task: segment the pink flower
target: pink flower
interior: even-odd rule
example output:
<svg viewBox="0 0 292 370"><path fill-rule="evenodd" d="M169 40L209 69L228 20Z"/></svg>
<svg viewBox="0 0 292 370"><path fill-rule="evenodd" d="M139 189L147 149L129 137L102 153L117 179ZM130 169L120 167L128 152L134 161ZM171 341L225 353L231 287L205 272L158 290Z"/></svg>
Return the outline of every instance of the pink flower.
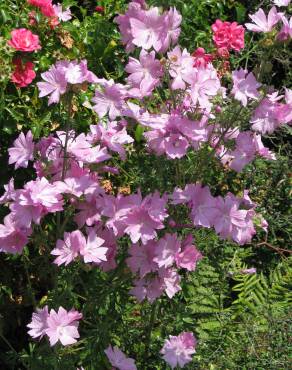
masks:
<svg viewBox="0 0 292 370"><path fill-rule="evenodd" d="M280 105L278 102L273 100L269 97L263 99L253 113L250 122L252 124L251 128L254 130L263 134L267 133L271 133L275 131L280 125L278 118L279 109Z"/></svg>
<svg viewBox="0 0 292 370"><path fill-rule="evenodd" d="M89 142L94 143L99 140L103 146L104 145L109 149L116 152L120 155L121 159L126 160L126 152L122 144L128 144L133 142L135 140L127 134L126 127L123 127L116 122L117 121L113 121L108 123L106 128L101 123L98 125L91 125L90 128L91 132L88 137L89 138Z"/></svg>
<svg viewBox="0 0 292 370"><path fill-rule="evenodd" d="M0 224L0 252L16 254L17 253L21 253L24 247L28 242L28 237L31 233L31 230L27 228L18 225L15 221L12 212L4 218L4 225Z"/></svg>
<svg viewBox="0 0 292 370"><path fill-rule="evenodd" d="M246 23L245 25L248 30L255 32L271 32L274 26L278 23L280 19L280 15L277 11L276 7L272 7L269 12L267 17L266 18L265 12L261 8L254 14L249 16L254 23Z"/></svg>
<svg viewBox="0 0 292 370"><path fill-rule="evenodd" d="M45 307L41 309L37 309L37 310L32 316L32 320L27 326L30 330L29 329L28 333L31 337L35 339L36 338L42 339L42 338L46 333L47 328L48 330L48 326L47 321L49 316L48 307L49 306L45 306Z"/></svg>
<svg viewBox="0 0 292 370"><path fill-rule="evenodd" d="M167 53L168 58L170 62L170 66L169 73L173 80L170 87L174 90L179 89L186 89L186 82L191 83L190 76L193 70L194 58L188 53L186 49L181 52L180 46L176 46L173 50Z"/></svg>
<svg viewBox="0 0 292 370"><path fill-rule="evenodd" d="M52 0L27 0L28 4L35 6L40 8L48 5L52 3Z"/></svg>
<svg viewBox="0 0 292 370"><path fill-rule="evenodd" d="M92 263L90 262L99 263L107 260L106 253L107 255L108 248L104 246L101 246L105 244L105 240L101 238L96 235L96 231L93 229L91 229L88 234L87 240L85 244L84 243L80 243L80 248L79 246L80 255L84 257L83 258L85 263Z"/></svg>
<svg viewBox="0 0 292 370"><path fill-rule="evenodd" d="M153 51L149 53L144 50L141 50L139 60L132 57L129 58L129 62L124 70L131 75L127 79L131 86L140 89L143 96L147 96L151 94L152 90L158 85L160 81L159 79L163 74L163 70L159 60L155 60L155 52Z"/></svg>
<svg viewBox="0 0 292 370"><path fill-rule="evenodd" d="M158 241L157 244L155 252L155 258L152 260L157 263L159 268L163 267L168 268L166 267L170 267L174 264L176 255L178 254L181 248L181 246L180 242L175 234L174 235L170 234L166 234L163 238Z"/></svg>
<svg viewBox="0 0 292 370"><path fill-rule="evenodd" d="M207 67L209 68L194 70L191 76L192 81L191 82L190 94L192 101L195 106L198 104L203 109L210 109L211 105L210 99L215 96L216 96L219 91L220 87L220 81L215 70L210 63Z"/></svg>
<svg viewBox="0 0 292 370"><path fill-rule="evenodd" d="M276 6L281 7L285 7L289 5L291 0L275 0L273 1Z"/></svg>
<svg viewBox="0 0 292 370"><path fill-rule="evenodd" d="M163 358L171 367L173 369L178 366L182 368L188 363L192 361L192 356L195 352L196 342L195 338L191 332L184 332L177 336L169 336L169 339L166 340L163 347L160 352L163 356Z"/></svg>
<svg viewBox="0 0 292 370"><path fill-rule="evenodd" d="M9 157L9 164L11 164L15 163L15 169L22 167L27 168L29 160L33 161L34 157L34 148L33 137L31 131L27 131L26 137L22 131L20 134L13 144L14 146L8 149Z"/></svg>
<svg viewBox="0 0 292 370"><path fill-rule="evenodd" d="M64 11L63 12L62 6L59 2L57 5L53 5L54 12L56 16L57 16L59 20L64 22L69 21L72 17L71 12L69 7Z"/></svg>
<svg viewBox="0 0 292 370"><path fill-rule="evenodd" d="M58 265L64 264L66 266L79 256L80 251L83 250L86 257L87 257L85 251L86 241L84 235L78 229L70 233L65 232L64 236L64 240L58 240L56 247L51 252L52 255L59 256L53 262ZM88 253L89 255L89 250Z"/></svg>
<svg viewBox="0 0 292 370"><path fill-rule="evenodd" d="M105 84L104 91L95 90L95 95L92 100L95 104L92 109L98 114L99 118L104 117L108 112L110 120L114 120L117 117L121 115L124 108L125 90L124 86L120 84L115 84L112 79Z"/></svg>
<svg viewBox="0 0 292 370"><path fill-rule="evenodd" d="M77 342L76 338L79 338L78 327L79 323L77 322L82 318L82 314L77 311L73 309L67 312L63 307L59 307L58 312L52 309L47 320L47 328L45 331L46 335L48 335L51 346L55 345L59 340L63 346L69 345Z"/></svg>
<svg viewBox="0 0 292 370"><path fill-rule="evenodd" d="M195 271L197 262L203 258L203 256L199 250L197 250L196 246L192 244L193 242L193 238L191 234L189 234L185 240L182 243L180 252L176 254L175 259L176 264L178 268L184 268L188 270L189 271Z"/></svg>
<svg viewBox="0 0 292 370"><path fill-rule="evenodd" d="M47 3L49 4L46 4L40 7L40 10L43 15L47 17L51 17L50 21L55 18L55 11L52 3Z"/></svg>
<svg viewBox="0 0 292 370"><path fill-rule="evenodd" d="M134 244L130 247L129 251L130 257L125 260L130 269L134 273L138 273L142 279L148 273L157 271L158 267L156 263L154 262L155 252L157 246L157 242L153 241L149 241L148 243L144 245Z"/></svg>
<svg viewBox="0 0 292 370"><path fill-rule="evenodd" d="M150 240L154 239L157 236L156 229L163 229L164 227L163 221L168 216L166 209L167 198L164 194L160 199L159 193L150 194L143 199L140 192L123 198L120 209L118 209L115 215L116 219L122 222L125 226L124 232L129 235L133 243L136 243L140 238L144 245Z"/></svg>
<svg viewBox="0 0 292 370"><path fill-rule="evenodd" d="M9 45L15 49L21 51L25 51L29 52L41 49L41 47L39 43L39 37L31 32L31 31L24 28L19 28L21 29L14 29L11 33L11 38L8 42Z"/></svg>
<svg viewBox="0 0 292 370"><path fill-rule="evenodd" d="M112 366L120 370L137 370L134 359L126 357L126 355L116 346L112 347L111 345L106 349L104 351L108 359Z"/></svg>
<svg viewBox="0 0 292 370"><path fill-rule="evenodd" d="M291 15L289 22L288 19L284 16L281 17L283 24L283 25L280 31L277 36L277 39L281 41L284 41L290 39L288 38L292 38L292 17Z"/></svg>
<svg viewBox="0 0 292 370"><path fill-rule="evenodd" d="M129 293L134 296L139 301L137 302L142 302L146 297L150 303L153 303L156 299L162 295L165 288L165 285L162 279L161 279L157 276L155 276L151 278L147 277L137 280L134 281L135 286L131 289Z"/></svg>
<svg viewBox="0 0 292 370"><path fill-rule="evenodd" d="M134 18L130 18L131 31L133 36L132 43L139 47L147 50L153 47L155 51L159 52L162 49L164 40L163 35L165 24L164 17L159 14L159 10L157 7L153 7L148 10L143 11L143 17L141 20Z"/></svg>
<svg viewBox="0 0 292 370"><path fill-rule="evenodd" d="M175 269L171 268L161 268L158 272L160 280L161 280L163 289L169 298L173 298L173 297L177 292L181 290L180 284L181 278L177 271Z"/></svg>
<svg viewBox="0 0 292 370"><path fill-rule="evenodd" d="M194 61L194 66L200 68L200 67L204 68L208 65L207 64L212 62L213 56L210 54L208 54L206 53L204 48L200 47L195 50L195 52L191 55L194 57L195 63Z"/></svg>
<svg viewBox="0 0 292 370"><path fill-rule="evenodd" d="M224 47L228 49L232 49L236 51L240 51L244 46L244 30L243 26L237 24L237 22L233 22L231 23L226 21L222 22L222 21L217 19L212 26L213 36L213 40L217 48L221 48Z"/></svg>
<svg viewBox="0 0 292 370"><path fill-rule="evenodd" d="M164 18L165 26L164 31L165 33L162 48L159 52L164 52L169 48L171 44L174 45L177 43L180 34L181 28L180 30L180 25L182 20L182 16L181 15L176 9L177 8L170 8L169 11L164 13Z"/></svg>
<svg viewBox="0 0 292 370"><path fill-rule="evenodd" d="M257 100L260 95L257 90L261 85L255 78L252 72L248 73L248 71L242 69L232 72L233 83L233 87L231 92L236 100L240 101L244 107L246 106L249 98Z"/></svg>
<svg viewBox="0 0 292 370"><path fill-rule="evenodd" d="M23 64L21 59L20 58L16 58L13 62L13 63L16 67L12 75L11 79L17 86L18 87L25 87L29 85L34 79L36 77L36 73L34 71L34 65L32 62L28 61L24 64Z"/></svg>
<svg viewBox="0 0 292 370"><path fill-rule="evenodd" d="M4 204L9 202L13 200L15 200L15 193L14 182L14 178L11 178L8 184L4 185L5 192L0 198L0 204Z"/></svg>
<svg viewBox="0 0 292 370"><path fill-rule="evenodd" d="M54 213L63 210L63 199L58 188L54 185L50 184L46 178L42 177L41 179L38 178L34 181L30 181L25 184L24 189L16 191L16 197L14 202L9 206L14 216L16 222L21 226L29 228L32 221L39 224L42 217L49 213Z"/></svg>
<svg viewBox="0 0 292 370"><path fill-rule="evenodd" d="M41 76L45 82L38 82L37 85L40 92L38 97L42 97L50 95L48 105L59 102L60 98L66 91L67 86L67 82L63 72L57 67L53 64L48 71L41 74Z"/></svg>
<svg viewBox="0 0 292 370"><path fill-rule="evenodd" d="M172 196L173 200L173 204L181 204L188 203L191 207L191 217L193 222L195 226L212 227L214 218L214 212L216 209L216 202L214 197L212 196L208 187L204 187L200 184L190 184L186 186L184 191L178 188L175 190Z"/></svg>

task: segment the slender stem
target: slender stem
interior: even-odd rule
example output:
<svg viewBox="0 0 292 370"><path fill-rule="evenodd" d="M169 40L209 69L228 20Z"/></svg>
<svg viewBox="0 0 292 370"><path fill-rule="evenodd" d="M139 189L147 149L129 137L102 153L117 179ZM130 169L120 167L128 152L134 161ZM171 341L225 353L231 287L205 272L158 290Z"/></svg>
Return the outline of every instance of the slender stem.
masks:
<svg viewBox="0 0 292 370"><path fill-rule="evenodd" d="M144 359L145 365L145 369L148 369L147 364L146 366L147 362L149 355L150 348L151 336L152 330L155 322L156 310L158 306L158 300L157 300L153 303L150 316L149 324L146 328L147 333L146 331L145 350Z"/></svg>
<svg viewBox="0 0 292 370"><path fill-rule="evenodd" d="M264 242L258 243L257 246L265 246L270 249L282 255L285 253L290 254L292 254L292 250L288 250L283 248L276 247L265 241Z"/></svg>

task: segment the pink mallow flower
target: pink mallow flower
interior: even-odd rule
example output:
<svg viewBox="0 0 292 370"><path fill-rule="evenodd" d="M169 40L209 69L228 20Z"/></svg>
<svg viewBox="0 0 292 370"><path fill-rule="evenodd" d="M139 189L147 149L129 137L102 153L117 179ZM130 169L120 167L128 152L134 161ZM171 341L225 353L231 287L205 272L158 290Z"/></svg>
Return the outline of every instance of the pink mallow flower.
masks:
<svg viewBox="0 0 292 370"><path fill-rule="evenodd" d="M176 264L178 268L184 268L188 270L189 271L195 271L197 262L201 260L203 256L193 243L193 238L191 234L190 234L182 241L181 245L181 249L180 252L176 254L175 259Z"/></svg>
<svg viewBox="0 0 292 370"><path fill-rule="evenodd" d="M91 102L95 103L92 109L98 114L99 118L104 117L108 112L110 120L114 120L117 117L122 115L122 112L125 107L125 98L126 94L125 87L120 84L115 84L113 80L105 82L103 91L95 90L95 95Z"/></svg>
<svg viewBox="0 0 292 370"><path fill-rule="evenodd" d="M132 245L129 250L130 257L125 260L130 269L134 273L139 273L140 277L142 278L150 272L154 272L158 270L158 265L154 261L155 253L157 245L157 241L148 241L145 245L135 244Z"/></svg>
<svg viewBox="0 0 292 370"><path fill-rule="evenodd" d="M53 103L58 103L61 95L65 94L67 86L67 81L64 74L62 70L55 66L57 65L52 65L48 71L41 74L41 76L44 81L38 82L37 84L39 91L39 97L43 97L49 95L50 95L48 105L50 105Z"/></svg>
<svg viewBox="0 0 292 370"><path fill-rule="evenodd" d="M173 90L180 89L186 89L186 83L191 83L190 76L193 71L193 67L195 60L188 52L185 48L182 52L179 46L176 46L173 50L167 53L168 58L170 63L169 70L170 75L173 79L171 83L171 87Z"/></svg>
<svg viewBox="0 0 292 370"><path fill-rule="evenodd" d="M97 263L97 264L107 260L107 253L108 249L105 245L104 247L105 241L105 240L97 236L96 231L92 228L93 229L89 230L87 239L85 244L81 243L79 248L80 250L80 254L83 258L85 263L93 263L91 262Z"/></svg>
<svg viewBox="0 0 292 370"><path fill-rule="evenodd" d="M66 266L79 256L81 249L86 257L89 253L88 248L86 252L86 241L84 235L78 229L70 233L65 232L64 236L64 240L58 240L56 247L51 252L51 254L58 257L53 262L58 265L64 264ZM89 248L90 250L90 245Z"/></svg>
<svg viewBox="0 0 292 370"><path fill-rule="evenodd" d="M155 255L153 261L156 262L159 268L163 267L168 268L166 267L170 267L174 264L176 255L178 254L181 248L181 244L179 240L177 238L176 234L166 234L164 237L159 240L156 246Z"/></svg>
<svg viewBox="0 0 292 370"><path fill-rule="evenodd" d="M277 39L281 41L284 41L292 38L292 15L289 20L283 15L281 18L283 25L280 31L277 36Z"/></svg>
<svg viewBox="0 0 292 370"><path fill-rule="evenodd" d="M25 87L29 85L34 79L36 76L36 74L34 70L34 65L32 62L28 61L24 63L22 61L20 58L15 58L17 59L13 60L13 64L15 65L15 68L11 77L11 81L16 84L17 87Z"/></svg>
<svg viewBox="0 0 292 370"><path fill-rule="evenodd" d="M248 73L248 71L241 68L240 70L235 71L232 73L233 83L233 87L231 92L236 100L240 101L244 107L246 106L249 98L257 100L260 95L257 90L261 85L256 79L252 72Z"/></svg>
<svg viewBox="0 0 292 370"><path fill-rule="evenodd" d="M153 90L160 82L159 78L163 75L163 70L160 61L155 59L155 52L153 51L149 53L145 50L141 50L139 60L132 57L129 58L129 62L124 70L131 75L127 79L131 86L140 90L142 96L146 96L150 95Z"/></svg>
<svg viewBox="0 0 292 370"><path fill-rule="evenodd" d="M71 12L69 7L64 11L63 12L62 6L59 2L57 5L53 5L54 12L56 16L57 16L59 20L64 22L69 21L72 17Z"/></svg>
<svg viewBox="0 0 292 370"><path fill-rule="evenodd" d="M31 162L34 158L34 148L33 137L31 131L27 131L26 137L22 131L20 134L13 144L14 146L8 149L9 157L9 164L11 164L15 163L15 169L22 167L27 168L29 159Z"/></svg>
<svg viewBox="0 0 292 370"><path fill-rule="evenodd" d="M183 368L186 364L192 361L192 356L195 352L196 343L196 339L193 334L194 333L188 332L183 332L177 336L169 336L169 339L166 340L160 352L163 358L170 366L173 369L177 367Z"/></svg>
<svg viewBox="0 0 292 370"><path fill-rule="evenodd" d="M0 224L0 252L15 254L17 253L21 253L23 249L28 242L28 237L31 233L31 230L27 228L18 225L15 221L12 212L4 218L4 224Z"/></svg>
<svg viewBox="0 0 292 370"><path fill-rule="evenodd" d="M121 126L120 124L115 121L111 121L113 122L108 122L105 128L102 123L95 125L91 125L90 128L91 133L88 136L88 141L93 144L98 141L109 149L119 154L122 160L126 160L126 152L123 146L125 144L133 143L134 139L127 134L126 127Z"/></svg>
<svg viewBox="0 0 292 370"><path fill-rule="evenodd" d="M224 22L218 19L217 19L211 27L213 32L213 40L217 48L223 48L232 49L236 51L239 51L244 48L244 28L236 22L232 22L232 23L225 21Z"/></svg>
<svg viewBox="0 0 292 370"><path fill-rule="evenodd" d="M167 198L166 194L161 197L158 192L147 195L143 200L140 192L123 198L123 203L116 213L114 217L123 223L125 228L124 232L129 235L133 243L137 243L140 238L143 244L145 244L150 240L154 239L157 235L156 230L165 228L163 222L168 215L166 210Z"/></svg>
<svg viewBox="0 0 292 370"><path fill-rule="evenodd" d="M274 26L278 23L281 18L279 13L277 11L276 7L272 7L269 12L267 17L265 14L264 10L260 8L255 14L249 16L254 23L246 23L245 25L248 30L255 32L262 32L266 33L272 31Z"/></svg>
<svg viewBox="0 0 292 370"><path fill-rule="evenodd" d="M11 33L11 38L8 42L9 45L15 49L19 51L29 52L41 49L41 47L39 43L39 39L38 35L33 34L31 31L24 28L19 28L21 29L14 29Z"/></svg>
<svg viewBox="0 0 292 370"><path fill-rule="evenodd" d="M104 351L109 361L113 367L118 369L119 370L137 370L137 368L135 364L135 360L131 358L126 357L126 355L116 346L112 347L111 345L106 349Z"/></svg>
<svg viewBox="0 0 292 370"><path fill-rule="evenodd" d="M43 336L46 335L46 330L48 329L48 325L47 321L49 316L48 307L49 306L45 306L45 307L41 309L37 309L36 312L34 312L32 316L32 320L27 326L30 330L29 329L28 333L31 337L35 339L37 338L42 339Z"/></svg>
<svg viewBox="0 0 292 370"><path fill-rule="evenodd" d="M15 200L10 206L10 208L18 225L29 228L32 221L39 225L42 217L49 213L53 213L63 210L63 199L58 188L54 185L50 184L46 178L42 177L42 179L38 178L34 181L30 181L25 184L24 189L17 190Z"/></svg>
<svg viewBox="0 0 292 370"><path fill-rule="evenodd" d="M59 340L62 345L66 346L77 342L76 338L79 338L78 327L79 323L78 320L82 319L82 314L77 311L73 309L67 312L63 307L59 307L58 312L52 309L47 320L47 329L44 331L49 338L50 344L51 346L55 345Z"/></svg>

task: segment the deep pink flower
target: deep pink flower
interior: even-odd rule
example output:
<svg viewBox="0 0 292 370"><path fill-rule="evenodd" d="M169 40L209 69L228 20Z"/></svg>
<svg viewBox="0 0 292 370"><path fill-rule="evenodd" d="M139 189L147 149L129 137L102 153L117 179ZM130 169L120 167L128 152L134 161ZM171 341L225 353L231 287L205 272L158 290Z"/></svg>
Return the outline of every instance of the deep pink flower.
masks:
<svg viewBox="0 0 292 370"><path fill-rule="evenodd" d="M201 67L205 68L207 65L207 64L212 62L213 58L214 57L210 54L208 54L206 53L204 48L200 47L195 50L192 55L194 58L194 66L199 68Z"/></svg>
<svg viewBox="0 0 292 370"><path fill-rule="evenodd" d="M19 28L21 29L14 29L11 33L11 38L8 42L9 45L15 49L21 51L25 51L29 52L41 49L41 47L39 43L39 39L38 35L33 34L31 31L24 28Z"/></svg>
<svg viewBox="0 0 292 370"><path fill-rule="evenodd" d="M119 370L137 370L134 359L126 357L126 355L116 346L112 347L111 345L106 349L104 351L111 365Z"/></svg>
<svg viewBox="0 0 292 370"><path fill-rule="evenodd" d="M40 7L40 10L43 15L47 17L52 17L52 18L56 16L55 11L52 3L47 3L49 4L46 4Z"/></svg>
<svg viewBox="0 0 292 370"><path fill-rule="evenodd" d="M260 95L257 90L261 85L256 79L252 72L248 73L248 71L242 69L232 72L233 83L233 87L231 92L236 100L240 101L244 107L246 106L249 98L257 100Z"/></svg>
<svg viewBox="0 0 292 370"><path fill-rule="evenodd" d="M233 22L231 23L226 21L222 22L222 21L217 19L212 26L213 36L213 40L217 48L221 48L224 47L228 49L232 49L236 51L240 51L244 46L244 30L243 26L237 24L237 22Z"/></svg>
<svg viewBox="0 0 292 370"><path fill-rule="evenodd" d="M28 333L33 339L39 338L39 341L46 333L46 331L48 327L47 321L49 316L48 307L49 306L45 306L45 307L41 309L37 309L35 313L33 313L32 317L32 321L26 326L30 329Z"/></svg>
<svg viewBox="0 0 292 370"><path fill-rule="evenodd" d="M85 251L84 250L86 245L86 241L84 235L78 229L70 233L65 232L64 236L64 240L58 240L56 247L51 251L51 255L58 256L53 262L58 265L64 264L66 266L79 256L81 250Z"/></svg>
<svg viewBox="0 0 292 370"><path fill-rule="evenodd" d="M82 319L82 314L77 311L73 309L67 312L63 307L59 307L58 312L52 309L47 320L47 328L44 332L48 335L51 346L55 345L59 340L63 346L69 345L77 342L76 338L79 338L78 327L79 323L78 320Z"/></svg>
<svg viewBox="0 0 292 370"><path fill-rule="evenodd" d="M46 6L52 3L52 0L27 0L28 4L38 7L41 7Z"/></svg>
<svg viewBox="0 0 292 370"><path fill-rule="evenodd" d="M170 365L172 369L176 368L178 365L181 369L188 363L192 361L192 356L195 352L196 343L196 339L191 332L184 332L177 336L169 336L169 339L166 340L163 347L160 352L163 355L163 359Z"/></svg>
<svg viewBox="0 0 292 370"><path fill-rule="evenodd" d="M34 158L34 148L33 137L31 131L27 131L26 137L22 131L16 140L15 140L12 147L8 149L9 157L9 164L11 164L15 163L15 169L22 167L26 168L28 165L28 160L32 161Z"/></svg>
<svg viewBox="0 0 292 370"><path fill-rule="evenodd" d="M264 12L261 8L254 14L249 16L254 23L246 23L245 25L248 30L255 32L271 32L274 26L278 23L281 18L279 13L277 11L276 7L272 7L269 12L267 17Z"/></svg>
<svg viewBox="0 0 292 370"><path fill-rule="evenodd" d="M11 81L16 84L17 87L25 87L29 85L34 79L36 76L36 74L34 70L34 65L32 62L28 61L23 64L22 60L20 58L16 58L13 62L13 63L16 67L11 77Z"/></svg>

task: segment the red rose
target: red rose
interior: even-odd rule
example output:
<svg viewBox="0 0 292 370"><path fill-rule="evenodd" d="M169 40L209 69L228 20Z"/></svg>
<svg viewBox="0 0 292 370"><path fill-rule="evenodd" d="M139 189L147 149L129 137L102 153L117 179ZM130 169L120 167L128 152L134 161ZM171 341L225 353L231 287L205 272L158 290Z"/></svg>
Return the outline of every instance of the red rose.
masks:
<svg viewBox="0 0 292 370"><path fill-rule="evenodd" d="M20 58L16 58L13 62L13 63L16 67L12 75L11 79L17 86L18 87L25 87L31 83L36 76L36 74L33 68L34 68L34 64L33 63L29 61L24 64L23 64L21 59Z"/></svg>

